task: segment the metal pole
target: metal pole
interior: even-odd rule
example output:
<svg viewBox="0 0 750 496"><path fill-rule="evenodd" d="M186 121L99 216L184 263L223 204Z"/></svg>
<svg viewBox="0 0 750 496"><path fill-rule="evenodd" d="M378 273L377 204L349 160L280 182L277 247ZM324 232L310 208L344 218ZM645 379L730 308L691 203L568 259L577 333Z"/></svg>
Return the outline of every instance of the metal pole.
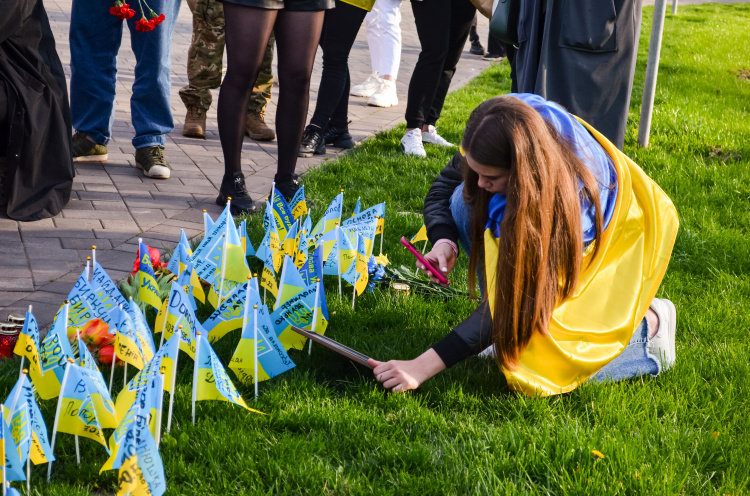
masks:
<svg viewBox="0 0 750 496"><path fill-rule="evenodd" d="M677 10L678 0L673 0L672 7L672 13L673 15L677 13Z"/></svg>
<svg viewBox="0 0 750 496"><path fill-rule="evenodd" d="M649 52L645 78L638 134L638 143L644 148L648 147L654 99L655 95L657 78L665 15L666 11L666 0L655 0L654 13L649 48Z"/></svg>

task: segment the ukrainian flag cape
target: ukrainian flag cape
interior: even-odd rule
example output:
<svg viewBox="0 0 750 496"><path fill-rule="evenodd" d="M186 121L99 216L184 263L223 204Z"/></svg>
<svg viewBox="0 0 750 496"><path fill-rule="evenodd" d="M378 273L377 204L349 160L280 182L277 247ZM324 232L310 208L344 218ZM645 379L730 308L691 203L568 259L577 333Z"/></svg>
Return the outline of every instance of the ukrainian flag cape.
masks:
<svg viewBox="0 0 750 496"><path fill-rule="evenodd" d="M654 297L665 273L678 230L677 212L669 197L631 160L610 143L604 136L579 119L612 158L618 179L618 195L613 216L601 239L597 256L592 261L589 249L585 252L578 284L573 295L558 305L554 311L548 329L549 334L534 333L527 347L520 353L518 366L514 370L502 369L511 388L529 395L552 395L571 391L616 357L624 350ZM488 229L485 233L485 263L489 304L494 309L496 263L498 258L498 241Z"/></svg>

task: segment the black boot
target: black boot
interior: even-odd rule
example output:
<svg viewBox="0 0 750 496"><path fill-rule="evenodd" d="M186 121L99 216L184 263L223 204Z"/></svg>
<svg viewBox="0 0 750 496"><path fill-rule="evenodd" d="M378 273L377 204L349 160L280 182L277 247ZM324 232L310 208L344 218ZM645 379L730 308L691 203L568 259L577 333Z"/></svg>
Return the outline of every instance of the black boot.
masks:
<svg viewBox="0 0 750 496"><path fill-rule="evenodd" d="M326 152L325 143L322 131L318 126L308 125L305 129L303 134L298 157L311 157L315 154L316 155L325 154Z"/></svg>
<svg viewBox="0 0 750 496"><path fill-rule="evenodd" d="M345 149L350 149L354 147L355 143L351 135L348 130L348 123L343 125L338 125L330 123L323 134L325 144Z"/></svg>
<svg viewBox="0 0 750 496"><path fill-rule="evenodd" d="M247 191L244 176L242 172L237 172L230 176L224 176L216 202L217 205L226 206L228 198L231 198L230 211L233 215L239 215L244 213L251 214L258 212L258 208Z"/></svg>
<svg viewBox="0 0 750 496"><path fill-rule="evenodd" d="M297 180L298 174L284 175L275 174L274 180L276 189L280 192L287 202L290 202L300 188L300 186ZM306 197L305 199L307 203L308 208L313 208L316 204Z"/></svg>

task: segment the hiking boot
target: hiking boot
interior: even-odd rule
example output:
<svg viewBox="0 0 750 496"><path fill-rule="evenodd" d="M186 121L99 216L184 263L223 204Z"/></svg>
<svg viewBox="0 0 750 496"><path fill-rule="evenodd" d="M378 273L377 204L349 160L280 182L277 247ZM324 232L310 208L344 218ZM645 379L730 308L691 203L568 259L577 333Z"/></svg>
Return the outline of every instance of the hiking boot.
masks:
<svg viewBox="0 0 750 496"><path fill-rule="evenodd" d="M189 106L191 107L187 107L187 113L183 127L183 136L194 138L198 138L205 139L206 119L206 112L202 108Z"/></svg>
<svg viewBox="0 0 750 496"><path fill-rule="evenodd" d="M471 43L470 52L471 54L483 56L485 55L485 50L480 41L476 40L478 41L474 41Z"/></svg>
<svg viewBox="0 0 750 496"><path fill-rule="evenodd" d="M108 157L107 147L104 145L98 144L88 139L87 135L83 132L77 131L73 136L72 141L72 145L73 162L102 162L107 161Z"/></svg>
<svg viewBox="0 0 750 496"><path fill-rule="evenodd" d="M378 72L373 72L364 82L354 86L350 90L350 95L358 97L369 97L379 89L382 80L378 76Z"/></svg>
<svg viewBox="0 0 750 496"><path fill-rule="evenodd" d="M303 134L298 157L311 157L315 154L316 155L325 154L326 152L325 142L323 138L322 130L316 126L308 125L305 129Z"/></svg>
<svg viewBox="0 0 750 496"><path fill-rule="evenodd" d="M355 143L351 135L348 131L348 124L341 126L329 124L323 134L324 142L325 144L345 149L350 149L354 147Z"/></svg>
<svg viewBox="0 0 750 496"><path fill-rule="evenodd" d="M169 179L171 171L164 157L164 147L157 145L152 146L136 149L135 158L137 167L143 170L145 176L157 179Z"/></svg>
<svg viewBox="0 0 750 496"><path fill-rule="evenodd" d="M222 206L226 206L228 199L231 198L230 207L230 211L232 215L239 215L244 213L253 214L259 211L258 207L250 196L246 188L244 174L241 172L237 172L232 175L223 177L218 196L217 195L216 204Z"/></svg>
<svg viewBox="0 0 750 496"><path fill-rule="evenodd" d="M265 113L263 112L258 114L248 111L246 125L246 132L247 136L254 140L261 141L273 141L276 137L274 130L270 129L265 122Z"/></svg>

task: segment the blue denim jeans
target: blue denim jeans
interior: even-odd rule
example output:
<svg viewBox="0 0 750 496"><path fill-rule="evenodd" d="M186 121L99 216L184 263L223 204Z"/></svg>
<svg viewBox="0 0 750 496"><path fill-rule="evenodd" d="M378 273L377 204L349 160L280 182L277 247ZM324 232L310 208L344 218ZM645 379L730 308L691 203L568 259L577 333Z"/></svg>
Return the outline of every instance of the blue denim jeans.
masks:
<svg viewBox="0 0 750 496"><path fill-rule="evenodd" d="M164 13L166 19L151 32L136 32L135 23L141 16L137 1L130 4L137 14L127 21L121 21L109 13L109 8L115 3L101 0L73 0L69 38L71 57L70 103L73 128L85 133L97 143L106 145L110 141L114 116L117 76L117 57L122 37L123 23L126 22L130 31L131 47L136 57L135 74L125 73L128 78L134 77L130 102L132 123L136 133L131 143L136 149L156 145L165 146L165 137L174 127L170 103L171 77L171 39L180 6L179 0L149 0L148 4L158 14Z"/></svg>
<svg viewBox="0 0 750 496"><path fill-rule="evenodd" d="M590 380L597 382L616 381L632 378L647 374L655 376L661 372L661 364L647 352L649 341L648 336L649 330L648 321L644 318L636 329L629 343L622 353L592 376ZM463 195L463 183L455 189L450 201L451 214L458 228L461 247L468 255L471 251L470 224L471 218L471 207L464 202ZM478 270L478 279L481 291L483 292L483 281Z"/></svg>

